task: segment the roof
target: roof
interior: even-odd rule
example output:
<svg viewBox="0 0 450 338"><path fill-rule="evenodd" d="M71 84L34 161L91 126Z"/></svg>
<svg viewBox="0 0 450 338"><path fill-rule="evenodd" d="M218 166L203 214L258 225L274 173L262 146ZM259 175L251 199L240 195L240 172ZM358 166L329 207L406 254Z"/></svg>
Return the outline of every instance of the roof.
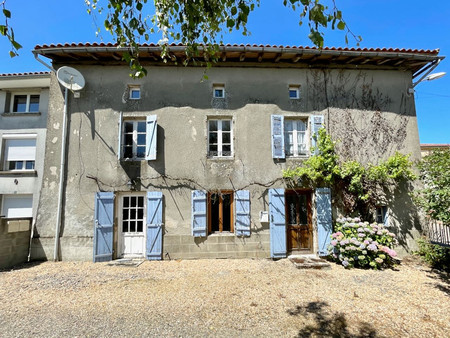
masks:
<svg viewBox="0 0 450 338"><path fill-rule="evenodd" d="M382 48L355 48L325 47L321 49L314 47L291 46L227 44L219 46L219 65L223 62L231 63L236 62L240 64L245 63L264 64L273 63L281 65L301 66L310 65L322 66L331 64L346 67L374 67L388 69L407 69L415 73L427 64L445 58L439 55L439 49L430 50L414 49ZM98 64L107 63L123 63L122 54L130 49L110 43L67 43L63 44L37 45L33 53L47 57L56 63L71 63L75 64L84 63ZM161 62L161 47L156 44L140 44L140 62ZM183 61L185 57L185 45L179 44L169 44L168 50L171 61Z"/></svg>
<svg viewBox="0 0 450 338"><path fill-rule="evenodd" d="M420 148L422 149L439 148L450 148L450 144L420 144Z"/></svg>
<svg viewBox="0 0 450 338"><path fill-rule="evenodd" d="M7 78L29 77L36 77L49 76L51 72L47 71L41 71L39 72L32 72L14 73L9 73L1 74L0 72L0 79Z"/></svg>

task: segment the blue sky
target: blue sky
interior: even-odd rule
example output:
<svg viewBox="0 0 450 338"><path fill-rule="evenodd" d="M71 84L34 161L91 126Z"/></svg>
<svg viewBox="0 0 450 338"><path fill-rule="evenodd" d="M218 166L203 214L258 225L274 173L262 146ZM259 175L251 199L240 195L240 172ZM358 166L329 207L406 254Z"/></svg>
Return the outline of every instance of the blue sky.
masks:
<svg viewBox="0 0 450 338"><path fill-rule="evenodd" d="M440 55L448 56L434 72L447 72L446 76L440 79L419 84L416 88L415 96L420 138L421 143L450 143L450 19L450 1L435 1L428 3L417 0L336 0L347 22L354 33L363 37L360 47L387 47L421 49L440 49ZM0 38L0 73L10 73L47 70L35 60L31 52L35 45L72 42L111 42L110 34L103 31L101 39L95 35L96 25L91 17L86 12L84 0L63 1L59 0L9 0L6 7L12 11L11 25L15 28L16 39L23 45L19 57L11 59L8 54L9 46L5 38ZM298 14L282 6L282 0L262 0L263 4L250 15L248 27L252 36L245 37L237 32L224 36L224 43L245 43L308 46L312 45L307 37L308 29L306 23L300 28L298 24ZM325 46L345 47L345 40L342 31L326 31ZM355 42L349 37L349 47L355 47ZM160 37L156 35L152 41L157 42Z"/></svg>

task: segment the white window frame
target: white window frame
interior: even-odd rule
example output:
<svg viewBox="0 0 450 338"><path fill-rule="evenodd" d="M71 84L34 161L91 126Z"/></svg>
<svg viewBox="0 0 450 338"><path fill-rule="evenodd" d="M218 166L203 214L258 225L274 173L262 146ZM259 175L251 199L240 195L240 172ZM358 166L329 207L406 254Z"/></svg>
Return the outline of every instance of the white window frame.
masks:
<svg viewBox="0 0 450 338"><path fill-rule="evenodd" d="M376 223L386 224L385 223L385 218L387 221L388 224L389 222L389 210L387 206L385 205L377 205L375 209L375 219ZM379 217L381 217L381 222L379 222Z"/></svg>
<svg viewBox="0 0 450 338"><path fill-rule="evenodd" d="M39 113L40 111L41 97L41 93L39 92L13 92L11 93L10 112L13 113L19 113L17 114L24 113L22 114L29 113ZM26 103L26 107L25 112L22 112L14 111L14 100L16 96L26 96L27 98ZM29 111L31 98L32 95L38 95L39 97L39 109L36 111L31 112Z"/></svg>
<svg viewBox="0 0 450 338"><path fill-rule="evenodd" d="M134 161L138 161L145 160L145 150L143 157L136 157L138 144L137 143L138 138L138 134L145 134L145 141L143 145L138 146L143 146L146 150L147 129L146 131L146 120L138 119L123 119L121 129L122 127L121 144L121 158L127 160ZM125 123L129 123L129 122L133 123L133 139L132 158L125 158L125 150L124 152L126 134ZM138 122L144 123L145 127L144 131L138 133L137 126Z"/></svg>
<svg viewBox="0 0 450 338"><path fill-rule="evenodd" d="M207 151L208 157L213 158L231 158L234 156L234 152L233 119L230 117L212 117L207 119L207 142L208 146ZM230 146L231 154L226 156L222 155L223 151L222 146L223 148L222 125L222 121L230 121ZM217 155L210 155L210 121L218 121L217 130Z"/></svg>
<svg viewBox="0 0 450 338"><path fill-rule="evenodd" d="M290 158L299 157L305 157L309 156L310 142L310 130L308 120L307 118L293 118L285 117L284 120L284 127L283 125L284 132L283 136L285 140L285 153L286 157L292 157ZM286 135L288 132L285 124L289 122L293 123L292 137L293 139L293 154L288 154L288 148L289 144L286 141ZM304 154L299 154L298 143L298 132L304 133L305 146L306 150ZM305 131L297 131L297 123L292 122L303 121L305 125Z"/></svg>
<svg viewBox="0 0 450 338"><path fill-rule="evenodd" d="M221 84L214 84L213 87L213 97L217 99L224 99L225 97L225 85ZM221 90L222 94L222 96L216 96L216 90Z"/></svg>
<svg viewBox="0 0 450 338"><path fill-rule="evenodd" d="M300 99L300 85L289 85L288 96L289 94L289 99L296 100ZM295 93L295 97L291 97L291 91L294 91Z"/></svg>
<svg viewBox="0 0 450 338"><path fill-rule="evenodd" d="M33 195L31 194L6 194L1 196L1 210L0 215L5 217L7 219L16 219L29 218L33 217ZM31 204L26 207L18 208L19 209L17 210L22 209L23 214L21 215L17 215L13 214L13 215L8 214L5 209L6 200L11 199L26 199L31 199ZM17 214L18 211L13 212Z"/></svg>
<svg viewBox="0 0 450 338"><path fill-rule="evenodd" d="M140 86L138 85L129 85L129 99L132 100L140 100L141 98L141 93ZM137 92L138 93L138 97L133 97L133 92Z"/></svg>
<svg viewBox="0 0 450 338"><path fill-rule="evenodd" d="M1 167L2 171L27 171L32 172L36 170L36 162L37 140L37 134L3 134L2 137L2 156ZM33 161L34 163L33 169L26 169L26 162L32 160L22 160L23 164L23 169L9 169L9 162L6 157L7 143L8 140L23 140L26 139L35 139L35 156ZM21 162L18 160L14 162Z"/></svg>

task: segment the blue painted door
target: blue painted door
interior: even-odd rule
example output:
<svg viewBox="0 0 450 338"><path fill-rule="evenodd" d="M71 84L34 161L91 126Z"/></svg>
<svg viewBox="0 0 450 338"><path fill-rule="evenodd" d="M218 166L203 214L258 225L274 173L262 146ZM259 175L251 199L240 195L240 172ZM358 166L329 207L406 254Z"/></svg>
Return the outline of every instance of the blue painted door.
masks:
<svg viewBox="0 0 450 338"><path fill-rule="evenodd" d="M94 243L93 262L100 262L112 260L113 252L113 234L114 212L114 192L98 192L95 196L94 225Z"/></svg>
<svg viewBox="0 0 450 338"><path fill-rule="evenodd" d="M287 252L286 247L286 231L285 208L285 189L269 189L269 201L270 235L270 242L271 258L282 258L286 257Z"/></svg>
<svg viewBox="0 0 450 338"><path fill-rule="evenodd" d="M162 240L163 222L162 218L163 214L163 197L162 192L152 192L148 191L147 194L147 218L146 222L147 228L146 251L146 255L147 259L152 260L162 260Z"/></svg>
<svg viewBox="0 0 450 338"><path fill-rule="evenodd" d="M318 240L318 252L319 256L328 256L328 247L330 243L331 239L332 229L332 220L331 197L331 190L328 188L317 188L315 193L316 199L317 228Z"/></svg>

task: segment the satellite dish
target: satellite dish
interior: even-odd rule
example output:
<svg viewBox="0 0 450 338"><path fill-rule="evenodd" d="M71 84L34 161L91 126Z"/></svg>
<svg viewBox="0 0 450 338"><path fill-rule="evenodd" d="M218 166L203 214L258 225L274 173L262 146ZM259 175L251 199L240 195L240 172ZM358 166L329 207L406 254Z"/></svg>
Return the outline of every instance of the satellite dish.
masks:
<svg viewBox="0 0 450 338"><path fill-rule="evenodd" d="M72 91L78 91L84 88L85 82L83 75L77 70L71 67L63 66L57 70L56 76L60 84L66 88Z"/></svg>

